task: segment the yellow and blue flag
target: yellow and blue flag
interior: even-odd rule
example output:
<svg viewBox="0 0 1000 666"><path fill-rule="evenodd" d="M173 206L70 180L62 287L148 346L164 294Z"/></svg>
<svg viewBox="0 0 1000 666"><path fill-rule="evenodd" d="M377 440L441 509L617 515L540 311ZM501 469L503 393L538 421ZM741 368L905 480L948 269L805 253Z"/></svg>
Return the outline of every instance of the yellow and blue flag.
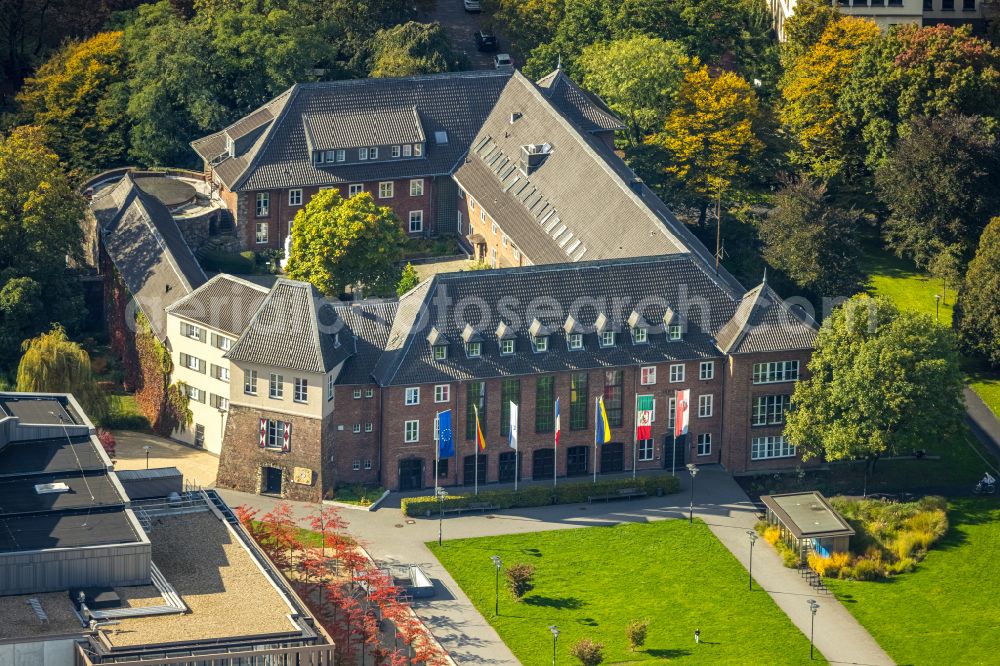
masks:
<svg viewBox="0 0 1000 666"><path fill-rule="evenodd" d="M597 397L596 402L595 435L595 444L601 444L610 442L611 435L604 403L602 397Z"/></svg>

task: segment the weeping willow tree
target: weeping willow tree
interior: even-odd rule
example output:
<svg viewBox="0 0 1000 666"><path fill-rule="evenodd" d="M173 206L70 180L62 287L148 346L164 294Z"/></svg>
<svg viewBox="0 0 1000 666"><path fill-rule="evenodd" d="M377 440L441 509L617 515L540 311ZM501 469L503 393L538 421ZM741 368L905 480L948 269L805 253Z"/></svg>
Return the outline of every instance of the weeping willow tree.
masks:
<svg viewBox="0 0 1000 666"><path fill-rule="evenodd" d="M106 416L108 408L107 398L93 379L89 355L76 343L70 340L61 326L56 325L53 329L34 338L24 341L22 348L23 353L17 371L16 385L17 391L69 393L74 395L92 421L99 422Z"/></svg>

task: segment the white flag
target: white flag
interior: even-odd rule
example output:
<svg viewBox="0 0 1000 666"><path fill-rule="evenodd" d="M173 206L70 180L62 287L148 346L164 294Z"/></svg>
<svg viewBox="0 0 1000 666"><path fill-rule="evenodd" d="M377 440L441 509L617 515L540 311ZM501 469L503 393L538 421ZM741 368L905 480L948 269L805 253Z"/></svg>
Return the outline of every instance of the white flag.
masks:
<svg viewBox="0 0 1000 666"><path fill-rule="evenodd" d="M510 404L510 415L509 438L508 442L510 448L517 450L518 446L518 405L511 401Z"/></svg>

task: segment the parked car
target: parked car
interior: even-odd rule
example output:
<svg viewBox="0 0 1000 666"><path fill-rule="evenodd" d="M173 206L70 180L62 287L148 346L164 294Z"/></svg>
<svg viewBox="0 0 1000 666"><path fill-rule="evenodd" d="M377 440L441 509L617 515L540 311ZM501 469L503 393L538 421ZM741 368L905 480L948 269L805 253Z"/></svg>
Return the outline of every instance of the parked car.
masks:
<svg viewBox="0 0 1000 666"><path fill-rule="evenodd" d="M511 68L513 67L513 62L510 55L506 53L498 53L494 58L494 66L496 69Z"/></svg>
<svg viewBox="0 0 1000 666"><path fill-rule="evenodd" d="M481 12L481 4L480 0L463 0L463 4L464 8L467 12L473 13L477 13Z"/></svg>
<svg viewBox="0 0 1000 666"><path fill-rule="evenodd" d="M481 30L474 33L474 37L478 50L482 52L496 52L498 49L498 42L496 36L492 33L486 30Z"/></svg>

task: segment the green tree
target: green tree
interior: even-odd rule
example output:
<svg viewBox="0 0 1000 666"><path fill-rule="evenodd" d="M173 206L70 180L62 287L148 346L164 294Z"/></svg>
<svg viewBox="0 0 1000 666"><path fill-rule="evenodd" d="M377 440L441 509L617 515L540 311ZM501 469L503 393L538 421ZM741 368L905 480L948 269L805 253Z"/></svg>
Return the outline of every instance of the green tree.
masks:
<svg viewBox="0 0 1000 666"><path fill-rule="evenodd" d="M819 332L809 365L809 378L796 384L784 433L806 459L822 456L826 461L866 459L868 475L880 457L913 450L939 449L962 438L964 409L962 397L963 379L951 330L935 325L928 315L899 311L891 301L861 294L836 307Z"/></svg>
<svg viewBox="0 0 1000 666"><path fill-rule="evenodd" d="M687 69L692 63L681 44L642 34L630 38L595 44L586 48L580 56L579 66L583 74L582 83L606 102L610 108L627 121L629 128L628 134L633 145L641 142L642 138L662 124L673 105Z"/></svg>
<svg viewBox="0 0 1000 666"><path fill-rule="evenodd" d="M503 26L504 32L517 52L525 55L539 45L551 41L563 15L564 7L564 0L488 0L484 4L484 10L498 23Z"/></svg>
<svg viewBox="0 0 1000 666"><path fill-rule="evenodd" d="M781 101L778 108L781 121L795 139L796 146L791 156L793 162L808 169L825 181L848 169L845 137L847 120L837 106L841 89L850 75L860 52L866 45L881 41L881 32L873 22L862 18L842 17L829 23L816 42L793 61L781 80Z"/></svg>
<svg viewBox="0 0 1000 666"><path fill-rule="evenodd" d="M107 398L93 379L89 355L77 344L69 340L64 329L57 326L50 331L24 342L22 346L23 355L18 366L16 385L18 391L70 393L79 401L89 417L99 423L107 413Z"/></svg>
<svg viewBox="0 0 1000 666"><path fill-rule="evenodd" d="M754 132L754 123L759 113L758 100L748 83L733 73L723 72L714 78L706 66L688 71L680 88L676 105L667 117L661 131L648 137L646 141L664 149L670 158L664 170L673 182L671 188L700 208L700 222L704 222L709 201L720 199L723 192L737 185L739 180L749 174L755 158L764 146Z"/></svg>
<svg viewBox="0 0 1000 666"><path fill-rule="evenodd" d="M962 278L962 271L961 248L955 244L937 248L928 265L928 270L932 277L942 281L942 297L945 304L947 304L948 285L956 286Z"/></svg>
<svg viewBox="0 0 1000 666"><path fill-rule="evenodd" d="M50 146L76 171L88 173L123 164L125 160L127 131L124 82L127 63L120 32L102 32L82 42L68 42L48 59L24 85L17 97L21 119L25 123L44 128Z"/></svg>
<svg viewBox="0 0 1000 666"><path fill-rule="evenodd" d="M827 0L799 0L795 6L794 14L786 19L784 23L785 40L783 53L791 63L801 55L809 51L819 41L829 25L837 20L840 15Z"/></svg>
<svg viewBox="0 0 1000 666"><path fill-rule="evenodd" d="M926 267L941 247L957 246L964 257L970 256L986 220L1000 209L1000 155L997 141L988 122L981 118L949 115L937 118L917 117L908 122L903 135L877 169L875 181L879 198L890 211L883 228L887 243L898 255L911 257L920 267Z"/></svg>
<svg viewBox="0 0 1000 666"><path fill-rule="evenodd" d="M419 283L419 276L416 270L408 261L402 272L400 279L396 288L397 295L401 296L416 287Z"/></svg>
<svg viewBox="0 0 1000 666"><path fill-rule="evenodd" d="M42 286L30 277L14 277L6 281L0 288L0 365L7 366L14 361L23 341L46 327L50 321L46 317L46 303Z"/></svg>
<svg viewBox="0 0 1000 666"><path fill-rule="evenodd" d="M454 56L446 34L438 22L428 24L411 21L406 23L378 31L373 41L374 55L370 76L378 78L399 77L442 72L458 68L459 60Z"/></svg>
<svg viewBox="0 0 1000 666"><path fill-rule="evenodd" d="M861 50L840 95L838 107L846 122L853 153L863 157L869 169L875 171L888 154L907 121L914 117L954 114L1000 118L1000 50L983 40L972 36L968 25L957 28L940 24L935 26L902 25L893 30L883 39L870 42Z"/></svg>
<svg viewBox="0 0 1000 666"><path fill-rule="evenodd" d="M976 254L969 264L954 311L954 322L961 348L967 353L986 360L993 368L1000 369L1000 269L1000 217L995 217L989 223L982 234Z"/></svg>
<svg viewBox="0 0 1000 666"><path fill-rule="evenodd" d="M773 208L758 221L758 232L763 245L763 255L769 264L785 272L798 286L823 296L852 295L862 286L860 264L861 251L858 237L859 211L840 208L828 198L826 186L806 178L787 179L775 196Z"/></svg>
<svg viewBox="0 0 1000 666"><path fill-rule="evenodd" d="M334 296L340 294L349 285L368 289L378 294L391 293L400 279L398 264L405 238L400 222L390 208L376 205L370 194L365 192L344 200L335 189L320 191L296 216L292 229L292 243L288 268L289 278L311 282L323 295Z"/></svg>

